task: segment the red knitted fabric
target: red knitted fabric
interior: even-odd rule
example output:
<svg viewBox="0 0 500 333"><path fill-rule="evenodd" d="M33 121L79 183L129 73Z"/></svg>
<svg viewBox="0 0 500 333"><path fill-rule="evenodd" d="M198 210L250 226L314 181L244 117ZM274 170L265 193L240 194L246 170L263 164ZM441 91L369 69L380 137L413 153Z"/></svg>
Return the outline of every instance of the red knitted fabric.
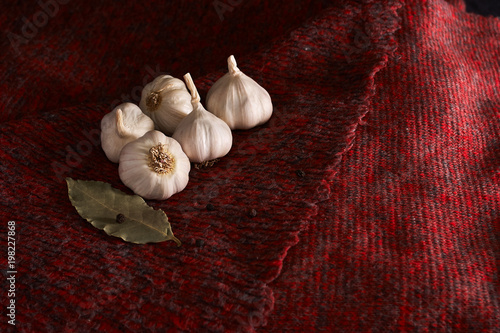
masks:
<svg viewBox="0 0 500 333"><path fill-rule="evenodd" d="M289 252L281 276L271 284L277 301L270 331L300 328L306 331L332 330L342 332L498 332L500 328L498 276L499 241L500 119L500 43L500 24L498 20L465 13L462 6L458 8L438 0L433 0L423 4L413 1L400 9L401 27L396 36L397 50L376 77L376 92L371 101L369 114L360 122L353 147L345 157L336 178L330 184L331 197L319 204L319 214L300 235L301 242Z"/></svg>
<svg viewBox="0 0 500 333"><path fill-rule="evenodd" d="M428 331L492 332L500 329L498 289L499 220L500 52L500 21L465 13L463 4L442 1L353 1L323 2L205 1L175 4L89 1L84 3L45 1L36 6L18 5L0 14L4 34L0 102L0 179L2 244L6 249L7 221L16 221L16 329L21 332L162 331L225 332L337 331L341 332ZM232 151L211 169L192 169L187 189L165 201L147 201L150 205L165 210L183 247L177 248L173 242L137 246L106 235L78 216L68 199L64 177L105 181L130 194L118 178L117 165L107 160L98 142L99 119L120 101L136 101L141 87L162 71L178 77L190 71L202 96L224 72L225 58L234 53L240 68L270 91L275 109L269 123L248 131L235 131ZM4 315L0 328L12 330ZM33 22L39 22L31 34L26 33ZM7 268L7 258L3 255L1 265ZM248 213L253 208L258 214L252 218ZM210 202L216 210L205 209Z"/></svg>

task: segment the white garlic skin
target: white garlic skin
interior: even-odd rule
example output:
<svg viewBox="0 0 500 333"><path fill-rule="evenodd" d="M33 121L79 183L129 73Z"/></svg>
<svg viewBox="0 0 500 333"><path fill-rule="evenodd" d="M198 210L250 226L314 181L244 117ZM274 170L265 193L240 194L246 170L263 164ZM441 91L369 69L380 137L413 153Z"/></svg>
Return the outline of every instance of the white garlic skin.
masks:
<svg viewBox="0 0 500 333"><path fill-rule="evenodd" d="M183 81L168 75L161 75L156 78L145 86L142 91L140 105L141 110L153 120L157 129L168 135L172 134L182 119L192 111L191 96L186 87Z"/></svg>
<svg viewBox="0 0 500 333"><path fill-rule="evenodd" d="M123 183L137 194L144 198L149 199L164 200L181 191L185 188L188 183L191 165L189 159L183 151L179 143L175 140L158 131L154 130L147 133L142 137L126 145L122 150L119 163L119 176ZM165 150L173 157L172 170L167 173L159 173L154 171L150 164L151 158L151 148L158 146L160 144L164 145Z"/></svg>
<svg viewBox="0 0 500 333"><path fill-rule="evenodd" d="M273 111L273 107L270 95L267 91L251 78L238 69L233 55L228 58L228 66L229 72L219 79L210 89L207 95L207 109L218 117L225 121L231 129L249 129L259 125L263 124L269 120Z"/></svg>
<svg viewBox="0 0 500 333"><path fill-rule="evenodd" d="M192 162L199 163L216 159L225 156L230 150L232 146L232 134L230 129L226 123L204 109L201 105L197 107L187 116L183 120L179 125L173 135L173 138L177 140L181 145L183 150Z"/></svg>
<svg viewBox="0 0 500 333"><path fill-rule="evenodd" d="M120 153L123 147L130 142L144 135L145 133L154 129L154 124L153 120L143 113L139 107L132 103L124 103L119 105L109 113L105 115L101 121L101 145L108 159L114 163L118 163Z"/></svg>
<svg viewBox="0 0 500 333"><path fill-rule="evenodd" d="M193 97L193 111L182 120L172 137L177 140L181 145L183 150L192 162L199 163L210 161L225 156L230 150L232 146L232 135L231 130L225 122L206 110L200 103L200 98L189 73L184 76L184 77Z"/></svg>

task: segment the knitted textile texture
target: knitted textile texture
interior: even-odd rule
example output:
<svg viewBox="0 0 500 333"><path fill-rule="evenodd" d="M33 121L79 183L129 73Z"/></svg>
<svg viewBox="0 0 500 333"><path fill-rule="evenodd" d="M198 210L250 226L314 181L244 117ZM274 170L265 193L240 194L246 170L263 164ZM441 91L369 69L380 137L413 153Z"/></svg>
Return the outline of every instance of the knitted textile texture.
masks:
<svg viewBox="0 0 500 333"><path fill-rule="evenodd" d="M499 189L500 173L500 21L465 13L462 7L434 0L423 5L416 2L408 3L400 9L401 27L396 33L397 49L375 80L377 90L370 103L370 110L357 129L353 147L344 157L342 165L330 186L331 198L319 204L319 213L300 234L300 243L290 250L279 278L271 284L276 302L270 332L301 327L304 331L375 332L498 332L500 319L498 277L500 233Z"/></svg>
<svg viewBox="0 0 500 333"><path fill-rule="evenodd" d="M500 20L466 13L462 1L349 0L345 1L226 1L134 2L43 0L34 5L22 3L0 11L2 33L0 63L0 227L3 249L7 249L7 221L15 221L15 298L3 297L0 331L13 330L5 307L15 299L17 332L238 332L327 331L350 332L424 331L491 332L500 330L498 259L500 254ZM187 189L164 201L147 200L148 204L167 213L175 235L184 243L180 248L172 242L135 245L107 235L81 218L69 201L64 178L104 181L132 195L119 179L117 165L108 161L99 144L99 120L121 101L138 102L143 85L164 72L179 78L190 71L204 102L207 91L226 71L226 58L234 53L239 68L269 91L275 109L269 123L247 131L233 131L233 149L212 168L192 169ZM9 286L6 253L1 259L6 297Z"/></svg>

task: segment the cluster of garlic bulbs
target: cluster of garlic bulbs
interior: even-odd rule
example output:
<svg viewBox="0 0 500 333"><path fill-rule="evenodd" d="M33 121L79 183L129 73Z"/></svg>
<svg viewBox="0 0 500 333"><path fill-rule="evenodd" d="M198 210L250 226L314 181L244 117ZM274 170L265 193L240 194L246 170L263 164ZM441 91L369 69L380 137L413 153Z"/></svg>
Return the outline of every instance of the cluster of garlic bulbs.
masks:
<svg viewBox="0 0 500 333"><path fill-rule="evenodd" d="M180 80L168 75L159 76L145 86L141 94L140 108L132 103L123 103L102 118L101 125L101 137L102 147L109 160L119 164L119 176L123 183L137 194L147 199L166 199L174 194L183 190L187 185L191 168L190 162L207 164L228 154L232 146L232 129L249 129L267 122L272 114L273 108L270 96L265 89L238 69L234 56L229 56L228 61L229 72L218 80L210 89L207 96L208 111L202 106L197 89L189 73L184 76L185 84Z"/></svg>

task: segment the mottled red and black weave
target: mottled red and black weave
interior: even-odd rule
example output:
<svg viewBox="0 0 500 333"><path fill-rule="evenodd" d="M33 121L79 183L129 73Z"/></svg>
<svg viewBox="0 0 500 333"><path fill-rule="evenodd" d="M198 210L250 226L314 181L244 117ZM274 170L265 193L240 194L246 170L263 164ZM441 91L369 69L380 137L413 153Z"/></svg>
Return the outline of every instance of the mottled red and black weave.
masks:
<svg viewBox="0 0 500 333"><path fill-rule="evenodd" d="M90 1L68 1L48 9L39 4L19 5L1 12L2 38L0 105L0 229L5 236L7 221L16 220L17 331L69 332L178 331L194 332L293 331L384 332L388 331L493 332L500 330L498 275L500 206L500 20L466 13L460 1L342 1L302 2L226 1L180 2L176 4ZM161 72L179 77L190 71L202 96L225 71L225 58L234 53L241 69L260 83L271 93L275 110L269 123L248 131L235 131L233 149L212 169L192 170L187 189L165 201L147 201L154 207L164 209L183 247L177 248L173 242L135 246L104 234L79 217L68 199L64 177L105 181L130 194L118 178L117 165L107 160L98 143L99 120L118 103L127 100L136 101L142 85ZM15 44L30 20L40 19L40 10L47 10L47 19L25 43ZM11 330L4 315L0 327ZM7 262L2 256L2 273Z"/></svg>

